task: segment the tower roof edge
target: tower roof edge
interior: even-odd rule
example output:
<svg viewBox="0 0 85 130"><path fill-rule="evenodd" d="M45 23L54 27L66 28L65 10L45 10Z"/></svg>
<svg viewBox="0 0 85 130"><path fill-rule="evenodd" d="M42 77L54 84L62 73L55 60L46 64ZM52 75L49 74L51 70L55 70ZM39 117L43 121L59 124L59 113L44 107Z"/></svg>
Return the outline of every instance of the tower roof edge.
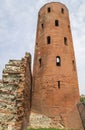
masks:
<svg viewBox="0 0 85 130"><path fill-rule="evenodd" d="M49 2L45 4L40 8L39 13L41 10L41 9L48 5L53 4L59 4L64 6L67 10L69 13L69 11L65 4L64 4L60 2Z"/></svg>

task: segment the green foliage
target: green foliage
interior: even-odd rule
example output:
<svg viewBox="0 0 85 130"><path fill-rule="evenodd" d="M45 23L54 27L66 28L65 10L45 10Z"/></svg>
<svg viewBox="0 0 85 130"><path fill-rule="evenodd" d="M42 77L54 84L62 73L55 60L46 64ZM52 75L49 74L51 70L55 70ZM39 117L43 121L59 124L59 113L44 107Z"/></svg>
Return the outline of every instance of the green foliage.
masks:
<svg viewBox="0 0 85 130"><path fill-rule="evenodd" d="M81 102L84 103L85 103L85 97L82 96L80 99Z"/></svg>

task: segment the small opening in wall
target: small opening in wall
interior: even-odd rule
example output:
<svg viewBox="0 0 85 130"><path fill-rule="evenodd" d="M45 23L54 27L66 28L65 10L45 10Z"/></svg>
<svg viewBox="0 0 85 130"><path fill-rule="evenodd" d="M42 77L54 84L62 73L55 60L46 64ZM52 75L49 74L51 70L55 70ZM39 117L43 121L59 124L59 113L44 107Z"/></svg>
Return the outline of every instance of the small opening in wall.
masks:
<svg viewBox="0 0 85 130"><path fill-rule="evenodd" d="M41 26L43 30L43 28L44 26L42 22Z"/></svg>
<svg viewBox="0 0 85 130"><path fill-rule="evenodd" d="M56 56L56 66L61 66L61 61L60 56Z"/></svg>
<svg viewBox="0 0 85 130"><path fill-rule="evenodd" d="M64 37L64 44L67 45L67 39L68 38Z"/></svg>
<svg viewBox="0 0 85 130"><path fill-rule="evenodd" d="M62 7L61 10L62 14L64 14L64 9Z"/></svg>
<svg viewBox="0 0 85 130"><path fill-rule="evenodd" d="M36 44L37 45L38 45L37 41Z"/></svg>
<svg viewBox="0 0 85 130"><path fill-rule="evenodd" d="M75 64L74 60L72 60L73 68L74 71L75 69Z"/></svg>
<svg viewBox="0 0 85 130"><path fill-rule="evenodd" d="M47 36L47 44L50 44L51 42L51 37L49 36Z"/></svg>
<svg viewBox="0 0 85 130"><path fill-rule="evenodd" d="M39 58L39 67L43 66L42 65L42 60L43 59Z"/></svg>
<svg viewBox="0 0 85 130"><path fill-rule="evenodd" d="M60 89L60 81L58 81L58 89Z"/></svg>
<svg viewBox="0 0 85 130"><path fill-rule="evenodd" d="M68 28L70 32L70 25L68 25Z"/></svg>
<svg viewBox="0 0 85 130"><path fill-rule="evenodd" d="M57 20L55 20L55 26L59 26L59 21Z"/></svg>
<svg viewBox="0 0 85 130"><path fill-rule="evenodd" d="M50 11L51 13L51 8L49 6L47 10L49 14Z"/></svg>

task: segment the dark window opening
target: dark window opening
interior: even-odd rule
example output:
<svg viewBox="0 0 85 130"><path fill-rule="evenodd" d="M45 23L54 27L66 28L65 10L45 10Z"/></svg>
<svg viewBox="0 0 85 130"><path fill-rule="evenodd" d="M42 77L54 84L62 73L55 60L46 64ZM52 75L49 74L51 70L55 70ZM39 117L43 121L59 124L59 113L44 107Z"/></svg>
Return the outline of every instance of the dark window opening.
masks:
<svg viewBox="0 0 85 130"><path fill-rule="evenodd" d="M47 38L47 44L50 44L51 42L51 37L49 35Z"/></svg>
<svg viewBox="0 0 85 130"><path fill-rule="evenodd" d="M39 17L40 19L40 15L39 13Z"/></svg>
<svg viewBox="0 0 85 130"><path fill-rule="evenodd" d="M41 67L42 63L42 59L40 57L39 62L39 67Z"/></svg>
<svg viewBox="0 0 85 130"><path fill-rule="evenodd" d="M60 81L58 81L58 87L60 90Z"/></svg>
<svg viewBox="0 0 85 130"><path fill-rule="evenodd" d="M67 45L67 39L68 38L64 37L64 44Z"/></svg>
<svg viewBox="0 0 85 130"><path fill-rule="evenodd" d="M59 21L57 20L55 20L55 26L59 26Z"/></svg>
<svg viewBox="0 0 85 130"><path fill-rule="evenodd" d="M68 28L70 28L70 25L68 25Z"/></svg>
<svg viewBox="0 0 85 130"><path fill-rule="evenodd" d="M36 44L37 45L38 45L37 41Z"/></svg>
<svg viewBox="0 0 85 130"><path fill-rule="evenodd" d="M56 59L56 66L61 66L61 61L60 56L57 56Z"/></svg>
<svg viewBox="0 0 85 130"><path fill-rule="evenodd" d="M74 71L75 69L75 64L74 60L72 60L73 68Z"/></svg>
<svg viewBox="0 0 85 130"><path fill-rule="evenodd" d="M44 25L42 24L41 25L43 30Z"/></svg>
<svg viewBox="0 0 85 130"><path fill-rule="evenodd" d="M61 11L64 15L64 9L62 7Z"/></svg>
<svg viewBox="0 0 85 130"><path fill-rule="evenodd" d="M51 8L49 6L48 9L48 13L51 12Z"/></svg>
<svg viewBox="0 0 85 130"><path fill-rule="evenodd" d="M70 25L68 25L69 30L70 32Z"/></svg>

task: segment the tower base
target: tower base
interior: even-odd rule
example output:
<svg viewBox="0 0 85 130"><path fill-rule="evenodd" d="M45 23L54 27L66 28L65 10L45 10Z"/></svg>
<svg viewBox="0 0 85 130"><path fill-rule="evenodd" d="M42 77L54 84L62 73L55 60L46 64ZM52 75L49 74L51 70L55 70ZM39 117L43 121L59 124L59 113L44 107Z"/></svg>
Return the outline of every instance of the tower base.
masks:
<svg viewBox="0 0 85 130"><path fill-rule="evenodd" d="M33 128L63 128L76 129L83 130L83 128L79 113L76 105L72 110L65 112L67 113L59 114L55 115L55 117L53 116L48 116L43 114L37 113L38 112L32 110L30 116L29 123L28 127Z"/></svg>

